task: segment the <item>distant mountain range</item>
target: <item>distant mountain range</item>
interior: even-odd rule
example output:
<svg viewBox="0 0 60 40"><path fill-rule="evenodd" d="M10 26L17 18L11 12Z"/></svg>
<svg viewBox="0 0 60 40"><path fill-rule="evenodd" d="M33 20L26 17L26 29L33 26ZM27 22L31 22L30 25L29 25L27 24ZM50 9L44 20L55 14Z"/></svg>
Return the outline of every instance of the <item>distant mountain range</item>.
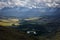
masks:
<svg viewBox="0 0 60 40"><path fill-rule="evenodd" d="M2 15L2 16L15 16L15 17L26 18L26 17L39 17L39 16L50 15L52 16L52 15L55 15L57 13L58 14L57 12L59 12L60 8L50 8L50 7L47 7L47 8L32 8L32 9L30 9L26 7L14 7L15 8L5 7L4 8L0 10L0 15ZM57 10L58 10L58 11ZM56 12L56 13L55 12Z"/></svg>
<svg viewBox="0 0 60 40"><path fill-rule="evenodd" d="M55 15L59 15L60 6L60 2L59 4L60 0L55 1L57 0L36 0L38 1L34 0L0 0L0 15L5 16L13 16L22 18L33 17L37 17L47 15L51 15L51 16ZM58 13L57 14L57 12L58 12Z"/></svg>

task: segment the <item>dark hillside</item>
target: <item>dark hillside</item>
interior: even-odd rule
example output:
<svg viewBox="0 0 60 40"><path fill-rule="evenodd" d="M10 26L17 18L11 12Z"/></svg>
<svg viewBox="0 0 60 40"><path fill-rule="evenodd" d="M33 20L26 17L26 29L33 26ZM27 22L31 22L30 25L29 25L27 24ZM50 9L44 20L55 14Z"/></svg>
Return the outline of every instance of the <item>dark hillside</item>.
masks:
<svg viewBox="0 0 60 40"><path fill-rule="evenodd" d="M16 31L15 29L6 28L2 27L4 28L0 28L0 40L34 40L30 38L25 34L26 33Z"/></svg>

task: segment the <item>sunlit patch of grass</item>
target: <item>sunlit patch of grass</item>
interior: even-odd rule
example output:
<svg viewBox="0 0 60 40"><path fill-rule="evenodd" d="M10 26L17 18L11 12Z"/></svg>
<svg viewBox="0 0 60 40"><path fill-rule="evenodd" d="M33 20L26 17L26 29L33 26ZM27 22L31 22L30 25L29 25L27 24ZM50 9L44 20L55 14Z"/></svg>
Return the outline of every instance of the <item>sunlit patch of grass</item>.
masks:
<svg viewBox="0 0 60 40"><path fill-rule="evenodd" d="M40 19L37 17L33 17L35 18L32 18L24 19L28 21L31 20L32 21Z"/></svg>
<svg viewBox="0 0 60 40"><path fill-rule="evenodd" d="M0 26L6 26L4 27L11 26L16 26L20 25L19 22L21 22L17 19L0 19Z"/></svg>
<svg viewBox="0 0 60 40"><path fill-rule="evenodd" d="M60 40L60 32L57 32L56 35L56 40Z"/></svg>
<svg viewBox="0 0 60 40"><path fill-rule="evenodd" d="M0 22L0 26L12 26L12 23L8 23Z"/></svg>

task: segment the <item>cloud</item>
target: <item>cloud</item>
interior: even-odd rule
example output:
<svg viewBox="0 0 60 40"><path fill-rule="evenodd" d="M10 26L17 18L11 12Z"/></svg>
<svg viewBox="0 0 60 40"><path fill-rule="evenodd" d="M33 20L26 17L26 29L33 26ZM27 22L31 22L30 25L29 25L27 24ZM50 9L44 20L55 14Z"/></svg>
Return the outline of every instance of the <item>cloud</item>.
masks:
<svg viewBox="0 0 60 40"><path fill-rule="evenodd" d="M46 6L46 7L60 7L59 5L60 5L60 0L0 0L0 9L4 8L4 7L11 7L11 8L15 7L16 5L17 7L28 7L28 8L41 8L42 5L43 7ZM44 5L44 6L43 5Z"/></svg>

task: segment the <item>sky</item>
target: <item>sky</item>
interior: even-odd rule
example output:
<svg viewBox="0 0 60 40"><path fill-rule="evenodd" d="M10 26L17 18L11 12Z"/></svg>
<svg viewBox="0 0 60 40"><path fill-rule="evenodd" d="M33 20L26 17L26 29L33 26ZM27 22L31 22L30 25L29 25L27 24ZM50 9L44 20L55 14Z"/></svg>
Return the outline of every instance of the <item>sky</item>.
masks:
<svg viewBox="0 0 60 40"><path fill-rule="evenodd" d="M31 9L32 8L42 8L39 6L43 5L49 7L60 7L59 4L60 6L60 0L0 0L0 9L4 8L5 7L11 7L12 8L16 6L19 7L27 7Z"/></svg>

